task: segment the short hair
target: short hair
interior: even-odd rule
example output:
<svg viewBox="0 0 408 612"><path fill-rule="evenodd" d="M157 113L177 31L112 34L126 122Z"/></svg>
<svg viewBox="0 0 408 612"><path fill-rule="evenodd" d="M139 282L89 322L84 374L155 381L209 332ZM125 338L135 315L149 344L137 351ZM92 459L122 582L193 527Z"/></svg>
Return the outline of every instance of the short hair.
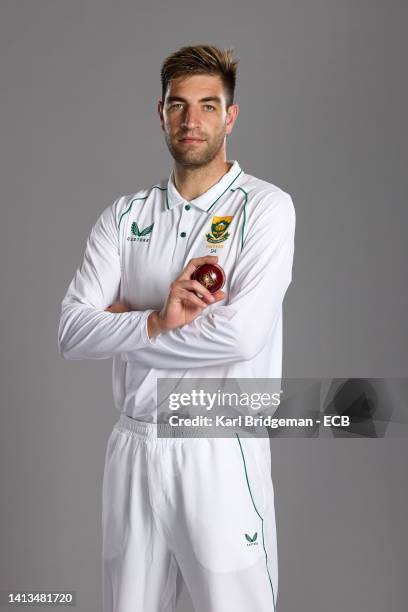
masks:
<svg viewBox="0 0 408 612"><path fill-rule="evenodd" d="M162 98L163 104L166 94L168 85L173 78L198 74L218 75L222 80L226 96L226 104L228 108L233 103L235 90L237 67L239 60L233 56L233 48L221 49L215 46L209 45L192 45L182 47L168 56L164 61L161 68Z"/></svg>

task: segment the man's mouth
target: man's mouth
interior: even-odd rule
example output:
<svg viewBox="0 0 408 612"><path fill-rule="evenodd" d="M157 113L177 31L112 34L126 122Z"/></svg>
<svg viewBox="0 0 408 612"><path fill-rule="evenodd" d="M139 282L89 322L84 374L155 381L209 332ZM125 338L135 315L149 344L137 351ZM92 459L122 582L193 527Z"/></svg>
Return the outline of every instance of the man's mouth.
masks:
<svg viewBox="0 0 408 612"><path fill-rule="evenodd" d="M197 142L195 143L202 142L205 140L196 138L190 137L185 137L180 139L181 142L192 143Z"/></svg>

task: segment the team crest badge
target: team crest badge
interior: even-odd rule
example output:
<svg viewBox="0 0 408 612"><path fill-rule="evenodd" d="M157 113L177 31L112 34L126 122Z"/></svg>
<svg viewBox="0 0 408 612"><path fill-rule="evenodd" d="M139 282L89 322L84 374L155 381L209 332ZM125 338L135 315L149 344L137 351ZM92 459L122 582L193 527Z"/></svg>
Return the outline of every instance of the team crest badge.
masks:
<svg viewBox="0 0 408 612"><path fill-rule="evenodd" d="M225 241L229 236L228 229L233 218L233 216L227 216L223 217L213 217L211 228L211 232L206 234L206 238L208 243L215 244L221 243Z"/></svg>

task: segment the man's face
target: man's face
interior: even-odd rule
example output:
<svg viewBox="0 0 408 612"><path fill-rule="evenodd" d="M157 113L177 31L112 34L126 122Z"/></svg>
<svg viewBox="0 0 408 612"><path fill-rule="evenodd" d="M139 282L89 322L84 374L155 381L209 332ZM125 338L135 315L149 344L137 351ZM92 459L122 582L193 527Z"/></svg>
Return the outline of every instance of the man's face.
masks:
<svg viewBox="0 0 408 612"><path fill-rule="evenodd" d="M171 81L168 87L163 105L159 101L158 110L167 145L172 156L181 166L197 167L206 165L222 152L225 142L225 136L231 132L238 113L238 106L235 104L226 109L226 100L224 88L221 79L218 75L192 75L179 77Z"/></svg>

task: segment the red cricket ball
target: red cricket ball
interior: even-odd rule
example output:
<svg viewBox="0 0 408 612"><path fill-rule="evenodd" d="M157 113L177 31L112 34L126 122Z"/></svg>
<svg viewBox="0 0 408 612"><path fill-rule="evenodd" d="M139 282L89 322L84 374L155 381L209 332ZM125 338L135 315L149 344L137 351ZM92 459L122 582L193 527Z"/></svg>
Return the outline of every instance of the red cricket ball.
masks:
<svg viewBox="0 0 408 612"><path fill-rule="evenodd" d="M192 280L196 280L202 284L210 293L215 293L223 287L225 283L225 274L222 268L217 264L213 264L207 263L198 267L194 272L191 277Z"/></svg>

